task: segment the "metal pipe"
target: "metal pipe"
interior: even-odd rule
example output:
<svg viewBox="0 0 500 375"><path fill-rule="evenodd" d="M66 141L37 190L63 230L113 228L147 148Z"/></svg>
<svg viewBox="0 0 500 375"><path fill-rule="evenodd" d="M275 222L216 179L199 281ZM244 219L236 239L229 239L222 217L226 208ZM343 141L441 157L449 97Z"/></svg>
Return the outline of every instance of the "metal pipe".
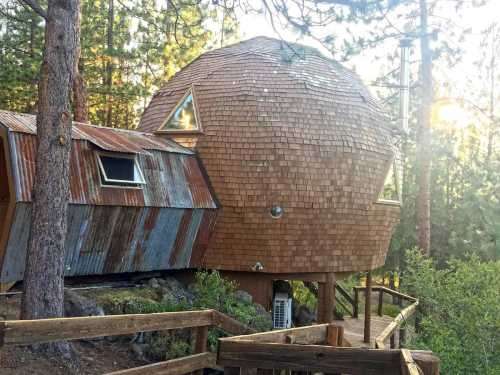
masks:
<svg viewBox="0 0 500 375"><path fill-rule="evenodd" d="M410 54L411 40L406 38L400 41L401 54L400 77L400 109L399 113L401 129L406 135L408 132L409 110L409 99L410 67Z"/></svg>

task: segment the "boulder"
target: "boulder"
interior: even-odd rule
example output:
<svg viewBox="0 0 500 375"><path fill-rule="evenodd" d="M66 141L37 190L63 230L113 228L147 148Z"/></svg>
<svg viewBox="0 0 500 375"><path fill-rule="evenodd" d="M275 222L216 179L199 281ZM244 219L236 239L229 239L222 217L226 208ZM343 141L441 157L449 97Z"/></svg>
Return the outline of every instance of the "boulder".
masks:
<svg viewBox="0 0 500 375"><path fill-rule="evenodd" d="M193 302L193 294L181 283L176 279L172 277L167 277L159 281L160 286L158 290L161 294L160 299L163 301L169 301L175 303L186 303L191 306Z"/></svg>
<svg viewBox="0 0 500 375"><path fill-rule="evenodd" d="M89 298L83 296L79 294L73 290L65 289L64 296L64 309L66 317L72 317L95 316L104 316L105 313L102 307L97 305L95 301Z"/></svg>
<svg viewBox="0 0 500 375"><path fill-rule="evenodd" d="M255 303L252 305L254 306L256 315L253 320L249 325L258 331L270 331L273 327L273 321L271 313L265 309L262 305Z"/></svg>
<svg viewBox="0 0 500 375"><path fill-rule="evenodd" d="M234 294L236 299L237 299L243 302L251 304L253 301L253 297L247 292L243 290L236 290Z"/></svg>

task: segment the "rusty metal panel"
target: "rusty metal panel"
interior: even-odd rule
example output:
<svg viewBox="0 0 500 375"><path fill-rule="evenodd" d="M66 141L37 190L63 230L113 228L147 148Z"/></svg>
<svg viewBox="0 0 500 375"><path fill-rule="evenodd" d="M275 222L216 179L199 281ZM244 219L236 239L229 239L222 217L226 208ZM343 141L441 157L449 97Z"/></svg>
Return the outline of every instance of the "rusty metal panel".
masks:
<svg viewBox="0 0 500 375"><path fill-rule="evenodd" d="M200 254L200 240L209 238L213 226L204 224L209 223L215 218L216 210L145 207L97 206L70 204L68 215L68 229L66 242L65 275L70 276L174 269L200 266L204 250ZM21 280L23 276L28 238L31 209L31 203L17 203L10 237L7 246L5 259L1 272L0 282L7 282ZM197 252L193 258L193 250L196 246Z"/></svg>
<svg viewBox="0 0 500 375"><path fill-rule="evenodd" d="M103 127L87 124L78 123L74 122L72 129L72 139L77 140L85 140L92 143L102 149L113 152L134 153L139 153L148 150L155 150L192 155L192 151L178 144L171 140L157 136L153 134L129 130ZM36 116L28 114L23 114L0 110L0 122L12 132L36 135Z"/></svg>
<svg viewBox="0 0 500 375"><path fill-rule="evenodd" d="M70 160L70 203L79 204L122 206L142 206L184 208L216 208L216 204L209 189L207 180L203 177L196 159L193 155L180 154L154 150L138 153L138 161L144 175L146 183L141 189L109 187L101 186L100 173L96 157L96 149L92 144L83 140L73 140ZM10 150L16 196L18 201L27 202L31 201L31 194L35 176L36 136L28 134L10 132L9 136Z"/></svg>

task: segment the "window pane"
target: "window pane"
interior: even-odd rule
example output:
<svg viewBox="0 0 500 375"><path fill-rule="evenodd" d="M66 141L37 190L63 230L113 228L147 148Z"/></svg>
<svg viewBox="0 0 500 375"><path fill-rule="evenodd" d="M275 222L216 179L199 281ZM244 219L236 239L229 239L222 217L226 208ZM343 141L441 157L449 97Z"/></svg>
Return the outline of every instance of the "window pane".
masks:
<svg viewBox="0 0 500 375"><path fill-rule="evenodd" d="M135 182L136 178L135 173L134 159L124 158L117 158L109 156L101 155L100 156L101 161L106 174L107 179L127 181Z"/></svg>
<svg viewBox="0 0 500 375"><path fill-rule="evenodd" d="M190 92L181 103L177 107L171 116L167 121L162 128L162 130L198 130L198 125L196 120L193 95Z"/></svg>
<svg viewBox="0 0 500 375"><path fill-rule="evenodd" d="M399 195L398 182L397 177L395 171L394 164L392 164L386 177L386 179L382 190L379 199L395 201L399 201Z"/></svg>

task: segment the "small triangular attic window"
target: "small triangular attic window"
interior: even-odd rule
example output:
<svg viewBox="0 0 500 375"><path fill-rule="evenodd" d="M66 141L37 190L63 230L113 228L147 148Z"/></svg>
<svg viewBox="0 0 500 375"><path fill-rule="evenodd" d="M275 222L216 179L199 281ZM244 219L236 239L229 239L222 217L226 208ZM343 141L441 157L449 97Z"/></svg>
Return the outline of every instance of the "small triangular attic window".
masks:
<svg viewBox="0 0 500 375"><path fill-rule="evenodd" d="M400 197L399 180L397 174L397 172L394 161L390 167L385 179L384 185L379 195L379 200L384 201L400 202Z"/></svg>
<svg viewBox="0 0 500 375"><path fill-rule="evenodd" d="M183 97L175 108L170 114L167 119L159 129L159 131L174 132L195 132L200 131L200 128L196 112L195 101L192 89L189 89L187 93Z"/></svg>

